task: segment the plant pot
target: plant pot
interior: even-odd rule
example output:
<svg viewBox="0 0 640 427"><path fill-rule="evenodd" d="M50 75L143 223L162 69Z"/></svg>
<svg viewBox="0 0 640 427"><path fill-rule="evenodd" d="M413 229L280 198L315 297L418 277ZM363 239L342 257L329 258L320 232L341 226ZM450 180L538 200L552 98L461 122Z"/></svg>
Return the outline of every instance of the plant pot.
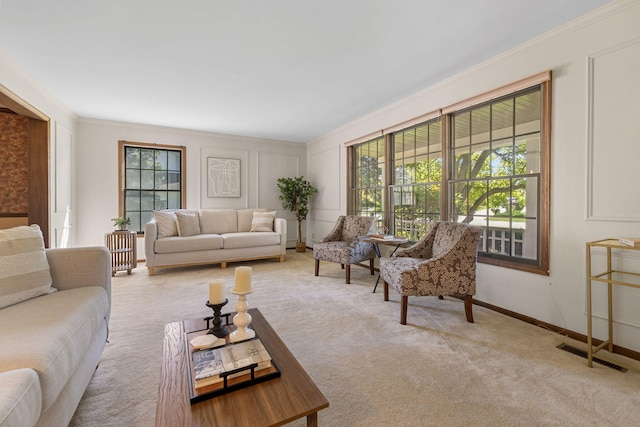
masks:
<svg viewBox="0 0 640 427"><path fill-rule="evenodd" d="M306 250L306 242L296 242L296 252L305 252Z"/></svg>

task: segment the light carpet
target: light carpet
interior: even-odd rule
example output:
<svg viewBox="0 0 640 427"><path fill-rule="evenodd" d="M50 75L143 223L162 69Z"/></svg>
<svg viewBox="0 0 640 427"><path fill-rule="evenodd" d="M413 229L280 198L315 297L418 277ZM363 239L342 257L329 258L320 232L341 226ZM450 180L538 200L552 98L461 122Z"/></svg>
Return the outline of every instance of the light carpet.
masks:
<svg viewBox="0 0 640 427"><path fill-rule="evenodd" d="M475 324L466 323L462 301L452 298L419 297L409 299L408 325L399 325L399 296L392 291L389 302L384 302L380 285L376 294L371 292L376 279L364 268L352 267L351 285L344 284L344 272L338 264L321 263L320 276L315 278L312 253L288 251L286 262L262 261L244 263L253 267L254 292L248 296L248 305L259 309L325 395L331 405L318 413L320 426L628 426L640 423L640 370L638 362L615 355L608 358L631 369L626 374L598 364L588 369L585 359L555 348L563 342L585 349L585 345L565 337L478 306L474 306ZM160 270L150 278L142 265L129 276L118 274L113 280L110 336L100 364L71 422L71 426L154 426L164 324L182 319L208 316L212 311L204 305L208 297L208 280L221 277L231 288L236 263L225 269L211 266ZM234 311L235 298L232 294L224 312ZM305 426L305 420L297 420L292 426Z"/></svg>

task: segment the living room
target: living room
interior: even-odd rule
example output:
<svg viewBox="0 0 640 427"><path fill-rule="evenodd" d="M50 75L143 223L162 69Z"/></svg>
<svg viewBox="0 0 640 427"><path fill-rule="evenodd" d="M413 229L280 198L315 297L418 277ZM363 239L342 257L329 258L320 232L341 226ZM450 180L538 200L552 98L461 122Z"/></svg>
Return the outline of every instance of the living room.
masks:
<svg viewBox="0 0 640 427"><path fill-rule="evenodd" d="M639 108L636 102L640 31L636 24L640 18L640 3L622 0L607 3L594 11L499 54L476 60L476 65L408 93L405 97L350 120L310 140L294 141L274 138L189 130L140 123L79 117L64 105L15 58L1 50L0 82L3 88L50 118L51 192L50 201L50 239L52 248L60 245L67 229L69 247L99 245L112 227L110 219L119 214L118 141L187 146L186 176L188 209L264 207L288 219L289 246L293 247L297 229L292 216L281 208L275 183L278 176L305 175L320 191L313 200L304 231L309 248L329 232L338 215L346 213L348 184L345 143L455 104L547 70L552 70L551 165L549 275L530 273L479 262L477 301L584 336L587 332L585 286L585 242L611 237L640 236L640 190L625 183L633 181L638 148L633 144ZM636 309L640 297L634 289L614 289L615 343L631 357L640 353L640 312ZM241 197L237 199L212 199L207 197L203 161L209 156L241 158ZM606 336L606 291L595 289L595 337ZM67 150L72 154L69 176L58 170L54 158ZM629 270L640 266L637 256L617 253L616 262ZM68 191L69 206L56 204L56 193ZM604 264L604 251L598 252L597 263ZM602 96L603 91L614 95L614 100ZM147 274L139 267L133 275ZM67 179L66 187L54 179ZM433 39L425 44L446 42Z"/></svg>

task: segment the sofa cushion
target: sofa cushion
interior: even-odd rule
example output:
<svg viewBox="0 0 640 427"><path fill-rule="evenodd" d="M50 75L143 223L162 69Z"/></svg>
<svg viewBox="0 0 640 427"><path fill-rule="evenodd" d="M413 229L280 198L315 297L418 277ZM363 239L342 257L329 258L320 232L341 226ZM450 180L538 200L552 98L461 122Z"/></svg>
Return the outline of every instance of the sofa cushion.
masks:
<svg viewBox="0 0 640 427"><path fill-rule="evenodd" d="M221 235L224 239L224 249L248 248L262 246L280 245L280 234L273 232L265 232L261 233L249 232L240 232L238 233L228 233Z"/></svg>
<svg viewBox="0 0 640 427"><path fill-rule="evenodd" d="M177 223L178 235L181 237L186 237L200 234L199 218L197 214L191 214L178 211L175 212Z"/></svg>
<svg viewBox="0 0 640 427"><path fill-rule="evenodd" d="M52 286L52 280L44 247L43 235L38 225L20 226L0 231L0 308L6 307L34 297L49 293L55 290Z"/></svg>
<svg viewBox="0 0 640 427"><path fill-rule="evenodd" d="M163 211L154 211L153 213L155 221L157 225L157 238L159 239L178 235L176 216L175 212Z"/></svg>
<svg viewBox="0 0 640 427"><path fill-rule="evenodd" d="M220 235L214 234L201 234L197 235L184 237L171 237L163 239L159 239L155 241L155 253L162 254L185 252L200 251L207 250L222 249L223 245L223 239Z"/></svg>
<svg viewBox="0 0 640 427"><path fill-rule="evenodd" d="M273 231L273 226L275 218L275 210L270 212L254 212L250 232L266 232Z"/></svg>
<svg viewBox="0 0 640 427"><path fill-rule="evenodd" d="M251 208L249 209L239 209L236 211L238 219L238 232L246 232L250 231L253 218L253 212L264 212L267 210L263 208Z"/></svg>
<svg viewBox="0 0 640 427"><path fill-rule="evenodd" d="M233 209L204 209L199 211L200 221L200 232L203 234L217 234L238 232L238 224L236 211Z"/></svg>
<svg viewBox="0 0 640 427"><path fill-rule="evenodd" d="M42 393L42 412L46 411L54 402L64 388L89 349L99 330L104 327L105 317L109 309L109 298L104 288L97 286L87 286L57 292L31 299L0 310L0 334L2 341L0 348L0 370L5 371L22 368L31 368L37 372Z"/></svg>
<svg viewBox="0 0 640 427"><path fill-rule="evenodd" d="M42 401L41 389L37 373L33 369L23 368L0 373L0 427L22 426L27 427L35 426L40 416Z"/></svg>

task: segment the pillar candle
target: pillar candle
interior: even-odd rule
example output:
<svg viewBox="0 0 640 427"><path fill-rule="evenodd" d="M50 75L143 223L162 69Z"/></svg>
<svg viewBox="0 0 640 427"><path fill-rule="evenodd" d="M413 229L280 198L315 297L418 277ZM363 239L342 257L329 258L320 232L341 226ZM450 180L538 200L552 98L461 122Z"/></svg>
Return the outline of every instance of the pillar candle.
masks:
<svg viewBox="0 0 640 427"><path fill-rule="evenodd" d="M224 302L226 298L225 291L226 291L224 281L220 280L214 280L209 282L209 304L213 305L214 304L220 304Z"/></svg>
<svg viewBox="0 0 640 427"><path fill-rule="evenodd" d="M238 292L251 292L252 290L251 276L252 272L252 267L241 266L235 269L235 286L234 290Z"/></svg>

